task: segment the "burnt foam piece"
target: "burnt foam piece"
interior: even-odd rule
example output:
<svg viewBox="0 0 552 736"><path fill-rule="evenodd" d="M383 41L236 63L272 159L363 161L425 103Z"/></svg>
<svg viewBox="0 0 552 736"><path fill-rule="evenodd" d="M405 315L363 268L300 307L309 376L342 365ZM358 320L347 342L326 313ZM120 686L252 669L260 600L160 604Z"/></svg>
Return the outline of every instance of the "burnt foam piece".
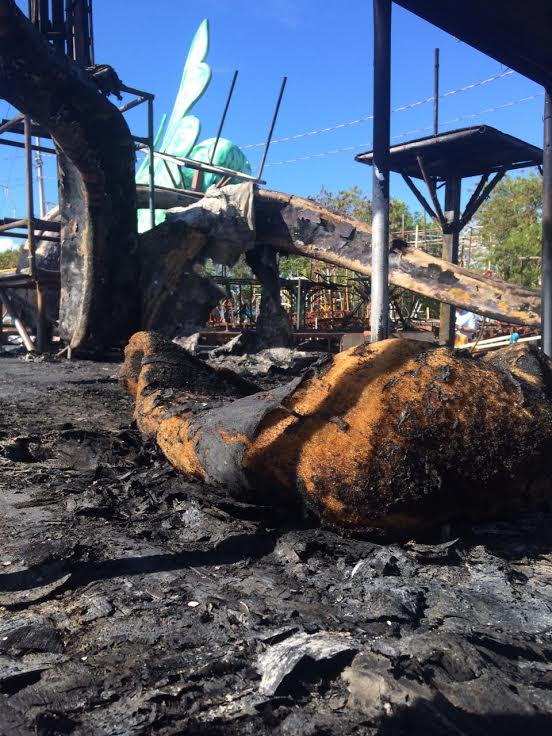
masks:
<svg viewBox="0 0 552 736"><path fill-rule="evenodd" d="M523 345L510 347L482 359L413 341L394 339L357 347L333 357L325 366L274 390L263 391L232 373L217 371L154 332L135 333L127 346L121 377L136 399L135 418L143 435L154 438L169 461L189 478L227 487L231 495L260 504L304 504L326 524L352 528L382 528L406 533L455 519L482 519L537 503L548 504L552 497L546 462L552 447L552 404L550 398L550 364L536 349Z"/></svg>

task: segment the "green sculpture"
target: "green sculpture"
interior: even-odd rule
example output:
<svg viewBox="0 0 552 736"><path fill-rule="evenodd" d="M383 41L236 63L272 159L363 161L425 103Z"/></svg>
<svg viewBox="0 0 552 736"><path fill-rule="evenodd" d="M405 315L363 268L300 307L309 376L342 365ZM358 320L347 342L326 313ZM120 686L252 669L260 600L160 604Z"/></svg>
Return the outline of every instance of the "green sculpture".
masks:
<svg viewBox="0 0 552 736"><path fill-rule="evenodd" d="M187 114L204 93L211 79L212 74L209 66L205 61L209 48L209 24L206 18L200 25L193 39L185 64L179 89L168 124L164 115L154 141L154 150L180 157L186 157L210 164L215 142L214 138L208 139L196 145L201 129L201 124L198 117ZM154 168L155 184L159 186L185 188L190 188L192 184L193 170L183 169L176 164L156 158ZM250 174L251 170L249 162L241 150L229 140L220 137L212 163L240 172ZM145 210L138 210L138 228L141 233L151 227L150 213ZM148 159L146 158L138 169L136 176L137 183L147 184L149 180ZM204 176L202 188L204 191L219 180L222 176L208 173ZM165 210L156 210L155 217L156 225L165 219Z"/></svg>

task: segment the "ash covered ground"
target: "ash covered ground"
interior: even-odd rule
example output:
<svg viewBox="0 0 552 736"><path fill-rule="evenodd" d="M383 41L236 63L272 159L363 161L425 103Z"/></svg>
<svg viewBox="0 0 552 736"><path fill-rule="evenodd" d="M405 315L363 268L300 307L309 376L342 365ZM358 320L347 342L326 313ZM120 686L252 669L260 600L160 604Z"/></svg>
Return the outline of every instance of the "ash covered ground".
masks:
<svg viewBox="0 0 552 736"><path fill-rule="evenodd" d="M0 365L0 731L4 735L271 734L290 736L355 734L412 735L552 734L552 515L539 513L485 526L453 529L450 541L428 540L389 544L321 529L307 519L232 501L224 491L188 483L132 428L131 403L116 380L116 363L32 362L2 357Z"/></svg>

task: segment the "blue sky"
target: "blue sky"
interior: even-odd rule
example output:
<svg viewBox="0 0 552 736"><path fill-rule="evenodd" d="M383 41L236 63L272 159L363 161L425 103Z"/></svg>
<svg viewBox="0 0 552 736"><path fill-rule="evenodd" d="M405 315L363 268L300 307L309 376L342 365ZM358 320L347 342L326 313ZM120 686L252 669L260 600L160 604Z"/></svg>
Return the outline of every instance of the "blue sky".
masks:
<svg viewBox="0 0 552 736"><path fill-rule="evenodd" d="M242 146L264 141L281 80L287 74L288 82L275 132L276 139L336 125L372 114L372 3L368 0L265 0L256 4L248 0L206 0L194 4L179 0L133 0L94 0L96 49L96 62L112 64L126 84L154 92L156 124L172 107L188 48L200 21L206 17L210 20L211 43L208 61L214 73L210 87L193 111L202 121L201 139L215 135L234 68L240 72L224 135ZM433 90L433 50L437 45L441 51L441 91L455 90L506 71L499 63L435 28L399 7L393 6L392 108L431 97ZM371 120L332 131L272 145L264 175L268 187L305 196L317 193L322 185L331 191L356 185L368 193L371 189L371 168L353 162L354 153L371 148L372 130ZM540 146L542 141L542 88L516 73L467 91L445 97L439 104L442 130L485 122ZM11 216L15 207L20 213L24 198L24 184L20 153L4 147L0 153L0 216ZM432 104L392 114L392 137L396 142L431 133ZM392 177L392 196L405 199L413 209L420 209L400 179ZM145 133L145 109L138 108L127 116L134 133ZM47 200L55 199L55 173L51 164L47 169ZM262 148L246 148L253 170L257 170ZM517 103L499 110L480 112L512 102ZM9 111L7 104L0 101L4 118ZM327 152L350 147L355 150L336 153ZM457 119L474 114L474 118Z"/></svg>

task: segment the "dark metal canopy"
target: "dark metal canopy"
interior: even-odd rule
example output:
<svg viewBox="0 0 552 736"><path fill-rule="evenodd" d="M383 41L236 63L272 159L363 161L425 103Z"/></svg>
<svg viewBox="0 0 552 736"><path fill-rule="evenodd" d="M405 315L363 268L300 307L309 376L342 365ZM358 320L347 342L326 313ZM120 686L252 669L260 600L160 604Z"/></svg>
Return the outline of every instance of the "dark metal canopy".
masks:
<svg viewBox="0 0 552 736"><path fill-rule="evenodd" d="M423 159L423 167L428 176L443 181L453 175L462 178L532 166L542 165L543 149L488 126L476 126L451 131L414 140L407 143L390 147L390 170L414 178L424 178L418 159ZM361 163L372 165L373 160L373 151L356 155L355 160Z"/></svg>
<svg viewBox="0 0 552 736"><path fill-rule="evenodd" d="M396 3L521 73L547 88L552 88L552 4L550 0L395 0Z"/></svg>

